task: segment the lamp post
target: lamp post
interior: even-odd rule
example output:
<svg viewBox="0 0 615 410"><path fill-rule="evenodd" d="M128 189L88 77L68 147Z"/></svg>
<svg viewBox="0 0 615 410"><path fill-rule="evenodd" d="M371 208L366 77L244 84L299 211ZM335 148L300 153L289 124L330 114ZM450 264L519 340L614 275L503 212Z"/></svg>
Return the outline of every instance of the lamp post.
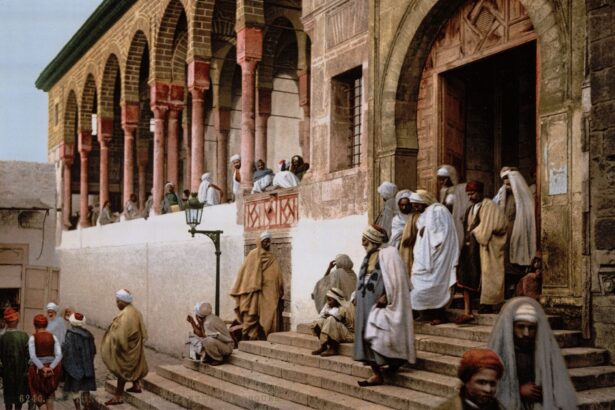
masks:
<svg viewBox="0 0 615 410"><path fill-rule="evenodd" d="M210 238L213 242L215 247L216 261L215 299L215 314L219 316L220 265L220 257L221 253L220 248L220 235L224 232L220 230L197 230L196 228L201 222L204 205L197 199L197 193L191 193L191 197L185 210L186 223L190 226L190 230L188 232L194 237L196 233L203 234Z"/></svg>

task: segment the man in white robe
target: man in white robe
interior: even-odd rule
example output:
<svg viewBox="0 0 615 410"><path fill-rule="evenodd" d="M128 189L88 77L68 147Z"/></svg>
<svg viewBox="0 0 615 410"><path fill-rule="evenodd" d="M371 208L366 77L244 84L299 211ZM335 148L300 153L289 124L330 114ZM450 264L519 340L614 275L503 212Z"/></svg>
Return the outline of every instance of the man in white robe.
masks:
<svg viewBox="0 0 615 410"><path fill-rule="evenodd" d="M417 222L418 234L413 252L412 281L412 288L411 296L413 309L421 311L421 320L431 320L431 325L437 325L447 322L445 310L451 299L451 288L456 282L456 270L460 251L453 219L449 211L441 204L433 201L425 190L418 190L411 196L411 201L416 210L422 213Z"/></svg>
<svg viewBox="0 0 615 410"><path fill-rule="evenodd" d="M400 241L406 224L412 211L412 207L410 203L410 198L412 191L405 189L398 192L395 198L398 209L392 221L391 234L388 245L399 249Z"/></svg>
<svg viewBox="0 0 615 410"><path fill-rule="evenodd" d="M237 200L237 196L241 193L241 176L240 172L241 164L241 158L239 154L234 154L236 155L231 156L230 161L232 165L233 169L232 186L232 191L234 195L234 199Z"/></svg>
<svg viewBox="0 0 615 410"><path fill-rule="evenodd" d="M198 194L199 203L200 202L207 206L210 206L220 204L221 200L221 192L220 188L213 184L212 180L212 176L210 172L207 172L202 175L201 179L201 183L199 187Z"/></svg>
<svg viewBox="0 0 615 410"><path fill-rule="evenodd" d="M58 314L60 309L58 305L53 302L51 302L46 305L47 315L48 321L47 330L54 335L60 344L61 346L64 341L66 333L66 327L63 319Z"/></svg>
<svg viewBox="0 0 615 410"><path fill-rule="evenodd" d="M391 182L385 181L379 186L377 190L384 202L384 206L380 213L374 222L385 230L389 239L391 236L391 232L392 220L396 212L397 206L395 196L398 190L397 186Z"/></svg>
<svg viewBox="0 0 615 410"><path fill-rule="evenodd" d="M504 167L500 174L503 184L493 200L504 212L508 221L508 232L506 244L504 250L506 282L506 297L511 297L518 281L524 274L527 267L531 265L533 259L536 255L536 226L534 197L529 188L524 178L518 170L508 167Z"/></svg>
<svg viewBox="0 0 615 410"><path fill-rule="evenodd" d="M124 216L125 220L131 220L136 219L141 217L141 212L140 214L137 199L137 194L132 193L129 198L126 202L124 208Z"/></svg>
<svg viewBox="0 0 615 410"><path fill-rule="evenodd" d="M437 180L439 192L439 202L445 205L451 213L453 217L459 245L461 247L464 238L463 221L467 208L472 205L466 193L466 183L459 183L459 179L457 171L453 166L445 164L440 166L437 172Z"/></svg>

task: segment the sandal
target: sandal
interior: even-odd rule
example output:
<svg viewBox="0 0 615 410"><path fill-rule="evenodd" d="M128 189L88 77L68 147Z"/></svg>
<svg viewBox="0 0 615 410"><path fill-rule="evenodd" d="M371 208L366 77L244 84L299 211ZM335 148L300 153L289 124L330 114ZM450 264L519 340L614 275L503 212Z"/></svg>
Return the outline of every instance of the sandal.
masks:
<svg viewBox="0 0 615 410"><path fill-rule="evenodd" d="M111 399L105 402L104 403L105 406L119 405L125 403L121 400L117 400L114 398Z"/></svg>
<svg viewBox="0 0 615 410"><path fill-rule="evenodd" d="M375 376L373 376L369 378L370 379L357 381L358 385L361 387L365 387L382 385L384 384L384 380L381 376L379 379L374 380L371 378Z"/></svg>
<svg viewBox="0 0 615 410"><path fill-rule="evenodd" d="M131 388L125 390L128 392L133 393L141 393L142 391L142 389L133 385Z"/></svg>
<svg viewBox="0 0 615 410"><path fill-rule="evenodd" d="M455 319L454 322L455 324L460 325L468 323L474 321L475 319L473 315L469 315L463 314Z"/></svg>

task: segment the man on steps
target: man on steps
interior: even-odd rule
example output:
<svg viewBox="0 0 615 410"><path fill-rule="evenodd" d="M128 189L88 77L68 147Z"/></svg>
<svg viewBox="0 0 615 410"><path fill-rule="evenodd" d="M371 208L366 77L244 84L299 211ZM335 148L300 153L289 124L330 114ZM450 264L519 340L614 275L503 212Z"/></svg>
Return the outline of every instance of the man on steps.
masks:
<svg viewBox="0 0 615 410"><path fill-rule="evenodd" d="M320 348L312 352L313 355L319 355L325 357L339 354L339 347L340 343L353 342L354 338L354 306L347 302L342 291L337 288L331 288L326 294L327 302L320 313L320 317L313 323L313 332L318 337L321 344Z"/></svg>

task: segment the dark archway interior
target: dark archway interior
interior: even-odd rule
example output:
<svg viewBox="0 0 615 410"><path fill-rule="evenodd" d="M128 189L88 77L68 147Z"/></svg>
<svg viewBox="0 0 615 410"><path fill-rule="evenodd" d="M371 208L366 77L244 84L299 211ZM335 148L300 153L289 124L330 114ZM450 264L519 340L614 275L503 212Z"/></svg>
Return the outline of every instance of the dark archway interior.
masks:
<svg viewBox="0 0 615 410"><path fill-rule="evenodd" d="M536 167L536 45L532 42L461 67L442 74L443 88L442 99L443 112L444 148L445 152L452 145L457 144L462 151L459 156L452 155L450 159L460 172L463 180L479 180L485 184L485 195L493 196L501 184L499 174L501 166L514 166L519 168L529 185L535 183Z"/></svg>

